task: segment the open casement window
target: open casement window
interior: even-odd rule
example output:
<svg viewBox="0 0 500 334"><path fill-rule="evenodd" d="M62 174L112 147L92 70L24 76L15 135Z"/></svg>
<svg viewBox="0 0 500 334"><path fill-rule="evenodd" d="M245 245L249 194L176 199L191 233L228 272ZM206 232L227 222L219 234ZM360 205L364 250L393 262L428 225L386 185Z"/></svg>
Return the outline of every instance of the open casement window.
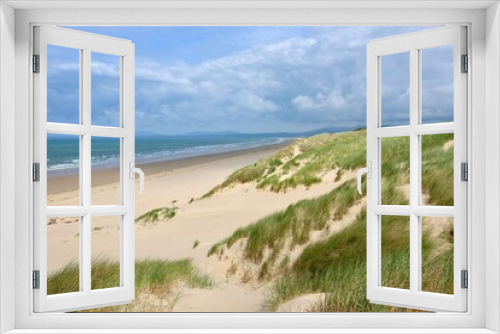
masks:
<svg viewBox="0 0 500 334"><path fill-rule="evenodd" d="M127 40L74 31L69 29L40 26L34 28L33 80L34 84L34 190L34 256L33 287L35 312L70 311L128 303L134 298L134 192L134 97L134 44ZM96 203L91 188L94 155L92 144L95 140L106 140L115 144L116 162L120 166L117 178L117 195L114 201ZM57 156L58 151L72 149L77 153L74 161L79 177L74 188L80 199L73 202L47 203L49 149L53 158ZM99 287L93 280L93 276L99 276L100 267L94 267L92 248L93 239L92 228L94 220L103 216L111 216L116 223L113 228L119 236L113 243L117 254L114 260L114 283ZM73 239L64 241L68 247L74 247L76 256L55 266L51 257L56 252L66 252L65 248L48 252L48 226L55 222L61 222L61 228L75 228ZM98 97L102 89L114 89L116 97L116 111L107 113L108 119L104 123L92 116L93 101L91 95ZM65 114L72 114L75 118L57 117L51 114L51 108L60 103L67 94L74 94L74 104L66 104ZM96 68L98 74L105 71L117 85L105 83L95 87L90 85ZM73 86L53 81L54 71L62 71L75 80ZM53 281L49 287L48 278L50 274L65 269L71 281ZM92 61L94 57L113 57L117 65L113 68L104 67L101 63ZM47 61L58 51L74 63ZM59 84L56 95L60 101L48 101L48 92ZM57 146L48 145L48 138L58 138ZM100 275L110 275L109 271Z"/></svg>
<svg viewBox="0 0 500 334"><path fill-rule="evenodd" d="M466 28L455 26L434 29L371 41L367 47L367 171L367 298L373 303L424 310L463 312L467 310L467 290L462 284L467 272L467 239L466 235L467 213L467 197L466 166L467 160L466 133L467 85ZM452 244L430 247L429 238L447 238ZM395 247L394 242L407 249L406 256L395 256L391 252ZM431 265L438 255L446 252L450 254L440 267ZM392 151L396 142L409 148L409 156L401 157L405 153ZM429 161L438 162L446 154L452 154L448 164L431 166ZM439 104L449 98L449 117L440 117L444 112ZM442 150L434 152L429 151L430 143L440 142ZM450 82L444 86L440 80L447 68ZM433 174L432 168L442 168L443 174ZM452 270L435 270L444 266L452 266ZM389 159L399 159L396 167ZM436 175L449 175L449 179L444 176L436 180ZM389 101L386 95L398 96ZM441 203L446 196L448 202ZM431 285L429 281L440 282Z"/></svg>

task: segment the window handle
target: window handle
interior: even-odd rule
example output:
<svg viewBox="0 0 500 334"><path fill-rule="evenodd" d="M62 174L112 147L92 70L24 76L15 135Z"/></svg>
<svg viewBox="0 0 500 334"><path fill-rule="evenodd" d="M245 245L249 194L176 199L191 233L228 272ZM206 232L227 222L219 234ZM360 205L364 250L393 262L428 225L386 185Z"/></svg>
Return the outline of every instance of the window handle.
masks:
<svg viewBox="0 0 500 334"><path fill-rule="evenodd" d="M360 169L357 174L357 187L359 194L362 194L361 186L362 182L362 175L366 173L367 173L367 178L371 178L371 162L367 162L367 167L363 168Z"/></svg>
<svg viewBox="0 0 500 334"><path fill-rule="evenodd" d="M134 175L135 173L139 174L140 180L140 190L139 194L141 195L144 189L144 173L141 169L134 166L134 162L132 160L129 164L129 177L132 179L134 179Z"/></svg>

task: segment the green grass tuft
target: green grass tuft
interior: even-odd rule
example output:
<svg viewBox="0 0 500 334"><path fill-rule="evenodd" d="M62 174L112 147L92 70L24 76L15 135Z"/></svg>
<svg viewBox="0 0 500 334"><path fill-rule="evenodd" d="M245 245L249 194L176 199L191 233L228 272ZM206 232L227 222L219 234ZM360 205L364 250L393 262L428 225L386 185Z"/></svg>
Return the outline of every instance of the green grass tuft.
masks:
<svg viewBox="0 0 500 334"><path fill-rule="evenodd" d="M184 282L190 287L211 288L214 284L210 277L199 273L195 268L190 260L171 261L156 259L137 260L135 266L135 282L136 288L150 288L169 284L173 282L180 281ZM79 267L77 263L72 262L49 275L47 279L47 294L50 295L79 291ZM120 262L101 258L92 260L91 281L92 289L101 289L113 287L118 287L120 284Z"/></svg>
<svg viewBox="0 0 500 334"><path fill-rule="evenodd" d="M174 217L176 214L179 208L174 206L170 207L168 207L156 208L136 218L136 223L152 223L164 220L168 220Z"/></svg>
<svg viewBox="0 0 500 334"><path fill-rule="evenodd" d="M322 181L322 174L336 168L347 170L357 169L365 165L366 157L366 130L334 134L322 134L298 140L276 154L268 158L262 159L256 163L245 167L231 174L225 181L208 192L202 198L210 197L220 190L239 183L256 182L258 189L268 189L274 192L279 192L302 185L308 187ZM293 154L298 149L298 155Z"/></svg>
<svg viewBox="0 0 500 334"><path fill-rule="evenodd" d="M271 287L268 294L267 305L270 311L274 311L285 301L310 293L326 293L326 298L316 311L331 312L370 312L411 311L405 309L373 304L366 299L366 210L362 210L353 224L337 234L307 247L286 274L280 277ZM397 233L390 233L396 226L407 226L402 231L409 227L406 221L407 217L390 216L383 222L382 233L382 244L384 249L382 274L384 286L404 288L409 289L409 243ZM435 248L430 239L424 235L422 248L423 264L423 290L445 293L453 293L453 247L437 255L433 254ZM398 227L395 231L402 232Z"/></svg>
<svg viewBox="0 0 500 334"><path fill-rule="evenodd" d="M274 311L285 301L310 293L326 293L325 298L315 310L333 312L379 312L412 310L372 304L366 299L366 207L361 212L351 224L339 232L321 241L308 245L293 264L288 257L282 258L276 271L273 265L288 238L292 240L292 246L308 243L310 232L324 230L329 219L341 219L361 197L357 193L354 180L349 180L325 195L312 199L302 200L281 211L271 214L246 227L238 229L229 237L216 244L209 250L208 255L219 255L240 240L245 240L244 259L260 265L260 278L273 278L273 284L269 291L267 301L269 310ZM360 129L356 132L332 135L319 135L295 143L302 152L296 156L288 154L275 169L269 168L271 159L265 159L250 167L269 172L252 178L258 187L278 191L299 185L314 184L327 169L338 168L337 182L341 179L343 172L365 166L366 130ZM453 139L453 134L422 136L422 185L425 201L430 205L453 205L453 148L445 149L445 144L449 145ZM382 221L382 281L385 286L409 289L409 217L383 216ZM422 233L422 287L424 291L453 294L453 225L436 240L427 230ZM382 139L382 204L409 205L407 190L409 182L409 137L397 137ZM236 172L221 185L219 189L235 182L244 168ZM285 180L280 171L290 176ZM286 152L293 152L293 144Z"/></svg>
<svg viewBox="0 0 500 334"><path fill-rule="evenodd" d="M309 241L310 232L324 229L329 219L333 218L337 220L341 219L355 202L361 199L363 195L359 195L354 180L349 180L327 194L314 199L306 199L289 206L286 210L272 214L246 227L238 229L228 238L216 244L209 250L208 255L219 254L222 246L230 248L237 240L246 239L246 245L244 251L245 258L258 263L263 260L264 252L269 249L273 251L275 255L285 247L285 241L287 237L291 237L292 246L304 244ZM266 270L265 266L269 267L270 263L263 263L263 270Z"/></svg>

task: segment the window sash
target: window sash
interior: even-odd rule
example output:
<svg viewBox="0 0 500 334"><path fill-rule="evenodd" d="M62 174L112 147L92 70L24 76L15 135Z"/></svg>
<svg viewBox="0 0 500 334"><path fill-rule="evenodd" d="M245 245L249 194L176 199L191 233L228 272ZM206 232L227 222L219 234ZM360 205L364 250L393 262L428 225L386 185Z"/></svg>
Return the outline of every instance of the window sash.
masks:
<svg viewBox="0 0 500 334"><path fill-rule="evenodd" d="M40 163L40 182L34 183L34 268L40 272L40 288L33 290L35 312L70 311L92 308L107 305L129 303L135 296L134 259L134 180L128 176L129 162L134 160L134 45L128 41L62 28L38 26L34 28L34 53L40 55L40 73L34 74L34 161ZM47 48L48 44L80 50L80 97L79 124L47 123ZM79 254L80 292L47 295L47 232L46 217L80 217ZM79 172L80 186L80 206L56 207L47 206L47 133L79 136L80 164ZM92 126L91 121L91 52L98 52L120 56L120 127ZM98 215L113 215L120 216L120 287L92 290L91 281L92 260L91 255L91 218ZM91 205L91 136L120 138L120 167L121 201L120 205L98 206Z"/></svg>
<svg viewBox="0 0 500 334"><path fill-rule="evenodd" d="M466 312L467 308L467 289L461 289L460 274L462 269L467 269L467 182L460 182L460 162L467 162L466 122L467 92L467 76L460 73L460 56L467 53L465 40L466 28L456 26L439 28L372 41L367 46L367 160L372 166L372 178L367 179L367 297L373 303L427 310ZM454 44L454 123L420 124L421 118L420 109L421 103L420 50L450 44ZM454 296L420 291L421 265L421 216L435 216L454 217ZM420 205L421 189L421 135L437 134L454 133L454 195L455 207L432 207ZM381 218L383 214L392 215L404 215L410 217L410 290L381 287ZM410 57L410 126L382 127L381 118L381 56L409 51ZM410 206L381 205L381 138L410 136Z"/></svg>

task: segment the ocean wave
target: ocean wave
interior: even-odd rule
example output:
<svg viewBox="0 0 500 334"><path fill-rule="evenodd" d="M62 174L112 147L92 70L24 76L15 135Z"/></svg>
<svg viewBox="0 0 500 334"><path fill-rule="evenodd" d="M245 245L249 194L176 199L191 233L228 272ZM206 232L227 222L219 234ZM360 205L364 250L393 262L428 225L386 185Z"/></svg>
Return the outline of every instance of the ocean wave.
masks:
<svg viewBox="0 0 500 334"><path fill-rule="evenodd" d="M73 163L60 163L62 164L57 164L49 166L48 169L49 170L57 170L72 169L80 167L78 163L75 164Z"/></svg>
<svg viewBox="0 0 500 334"><path fill-rule="evenodd" d="M210 155L260 147L282 143L286 138L261 138L253 140L238 142L215 144L195 145L190 147L176 148L169 148L151 149L147 144L136 145L136 161L142 163L165 161L191 157ZM49 171L57 171L67 169L75 169L79 167L80 158L65 158L61 157L58 159L47 158ZM99 168L114 167L119 165L120 156L108 153L102 153L102 155L91 156L91 166ZM106 152L115 152L109 148ZM164 146L168 146L167 142ZM74 154L74 151L70 153Z"/></svg>

